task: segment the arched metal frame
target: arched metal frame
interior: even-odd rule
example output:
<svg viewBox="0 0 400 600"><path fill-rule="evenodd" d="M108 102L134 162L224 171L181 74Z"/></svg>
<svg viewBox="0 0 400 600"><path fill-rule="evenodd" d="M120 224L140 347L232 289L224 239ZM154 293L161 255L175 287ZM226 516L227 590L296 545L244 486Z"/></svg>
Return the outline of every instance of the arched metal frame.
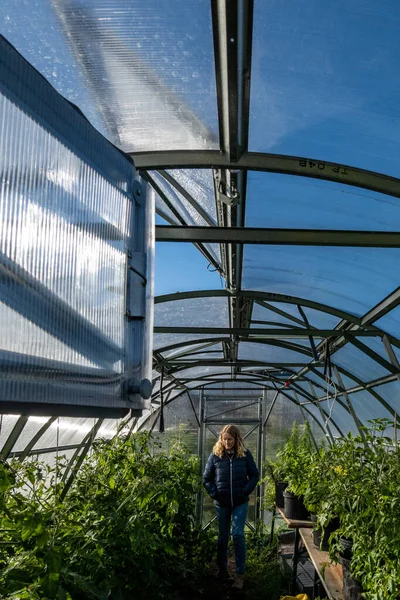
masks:
<svg viewBox="0 0 400 600"><path fill-rule="evenodd" d="M300 157L248 152L253 21L254 0L211 0L219 128L220 151L170 151L129 153L141 175L149 181L175 219L173 224L160 207L159 214L174 226L169 229L156 227L156 236L159 240L192 241L225 280L227 289L175 294L156 298L156 303L193 298L226 297L229 308L229 327L222 331L204 331L205 339L194 339L157 349L154 353L155 369L166 368L172 380L165 380L164 392L171 392L178 387L187 390L179 372L192 366L230 366L232 379L249 382L267 389L278 389L288 400L298 404L307 412L307 404L315 404L321 409L318 391L330 388L319 369L328 351L336 372L337 401L351 414L351 394L366 390L396 418L396 412L378 392L379 386L400 379L400 367L392 347L400 348L400 340L376 328L373 324L400 304L400 286L361 317L307 299L264 292L242 290L243 243L294 244L372 247L400 247L399 232L344 231L245 229L247 171L262 171L337 183L378 192L400 199L400 179L367 170L310 157ZM195 197L165 169L209 168L213 172L217 221L210 217ZM363 381L349 370L335 365L334 354L349 342L384 368L388 374L376 380ZM304 363L293 364L264 362L259 360L239 361L238 356L239 344L247 342L277 345L304 355ZM321 311L341 319L333 330L321 330L310 326L299 309L299 319L273 306L270 302L286 303ZM208 226L201 228L190 227L174 204L156 183L153 171L182 195ZM251 313L255 302L294 322L292 327L282 323L275 331L251 327ZM225 356L223 360L190 362L196 355L191 346L196 345L198 350L209 348L222 341ZM25 426L27 417L20 416L2 450L2 457L7 456ZM362 336L381 337L388 359L384 358L362 343ZM201 387L223 380L221 375L212 373L196 379ZM221 258L220 264L204 244L211 240L220 242ZM51 424L51 418L27 445L23 455L28 454L41 436ZM289 371L289 387L282 386L282 380L272 372L277 369ZM286 340L300 336L310 339L309 348ZM346 389L341 382L342 374L351 379L356 385ZM298 384L303 381L309 382L310 393ZM196 117L188 110L183 117L189 121ZM165 352L183 350L169 358ZM178 328L168 328L169 332L183 332ZM157 392L152 399L156 406L158 396ZM78 450L85 448L83 441ZM163 330L156 326L155 332Z"/></svg>

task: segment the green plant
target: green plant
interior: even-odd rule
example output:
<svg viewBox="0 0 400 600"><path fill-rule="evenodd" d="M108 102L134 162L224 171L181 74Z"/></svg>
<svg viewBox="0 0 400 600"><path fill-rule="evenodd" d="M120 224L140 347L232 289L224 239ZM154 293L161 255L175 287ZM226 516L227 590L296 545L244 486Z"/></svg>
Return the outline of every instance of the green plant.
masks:
<svg viewBox="0 0 400 600"><path fill-rule="evenodd" d="M271 544L268 537L270 536L265 534L264 527L259 527L256 532L248 534L246 540L247 547L246 574L246 586L249 596L252 600L264 600L266 597L270 600L278 600L282 595L286 595L289 591L291 579L291 575L283 566L278 557L277 548L277 538L276 534Z"/></svg>
<svg viewBox="0 0 400 600"><path fill-rule="evenodd" d="M141 433L127 438L117 437L110 441L96 440L91 454L82 464L68 493L63 498L62 465L59 461L53 469L34 461L22 464L15 461L10 466L0 465L0 500L2 508L0 546L0 596L7 599L16 598L82 600L112 598L116 600L155 598L176 598L192 589L206 571L214 550L210 535L197 529L194 521L195 495L199 488L198 459L190 454L181 444L175 444L169 453L151 454L149 434Z"/></svg>
<svg viewBox="0 0 400 600"><path fill-rule="evenodd" d="M400 485L399 463L400 453L390 437L384 435L385 431L392 423L386 419L374 419L368 427L363 427L363 436L348 436L340 439L330 451L335 476L330 487L328 500L340 518L341 527L333 538L331 557L337 560L340 552L339 535L353 540L353 553L351 568L355 577L361 581L364 589L363 596L368 600L394 600L398 598L400 587L400 502L398 496Z"/></svg>
<svg viewBox="0 0 400 600"><path fill-rule="evenodd" d="M307 487L307 473L313 457L316 451L312 438L310 427L307 421L300 432L297 421L294 421L290 437L282 449L276 453L282 469L285 474L285 479L288 483L288 490L298 496L303 495Z"/></svg>

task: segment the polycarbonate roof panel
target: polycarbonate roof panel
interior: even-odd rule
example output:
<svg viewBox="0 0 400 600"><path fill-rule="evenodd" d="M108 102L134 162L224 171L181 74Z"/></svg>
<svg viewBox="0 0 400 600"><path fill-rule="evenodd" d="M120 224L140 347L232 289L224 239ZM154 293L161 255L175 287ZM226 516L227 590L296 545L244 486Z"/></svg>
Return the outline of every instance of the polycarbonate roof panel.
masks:
<svg viewBox="0 0 400 600"><path fill-rule="evenodd" d="M184 346L183 348L179 348L172 350L164 352L161 354L166 358L172 358L180 355L184 353L184 354L192 352L199 350L205 346L205 344L209 344L211 342L206 342L202 344L202 343Z"/></svg>
<svg viewBox="0 0 400 600"><path fill-rule="evenodd" d="M380 319L374 322L374 325L400 339L400 306L397 307Z"/></svg>
<svg viewBox="0 0 400 600"><path fill-rule="evenodd" d="M239 345L239 349L238 356L240 360L255 360L274 363L308 362L312 357L306 354L291 349L273 345L273 343L269 344L245 342L242 341Z"/></svg>
<svg viewBox="0 0 400 600"><path fill-rule="evenodd" d="M325 379L320 377L316 373L309 371L305 376L321 386L321 387L314 386L314 390L319 398L327 395L327 391L333 394L335 393L335 388L327 383ZM341 379L346 390L353 388L359 385L353 380L342 373L340 373ZM324 369L319 367L316 371L320 372L323 377ZM334 363L334 359L332 356L332 360ZM336 381L336 378L333 379Z"/></svg>
<svg viewBox="0 0 400 600"><path fill-rule="evenodd" d="M208 214L213 221L217 224L216 205L214 191L214 182L212 170L202 169L191 169L187 170L183 169L181 170L172 170L166 171L172 176L202 207Z"/></svg>
<svg viewBox="0 0 400 600"><path fill-rule="evenodd" d="M185 346L179 347L179 352L183 351L187 347L192 347L193 343L197 341L203 340L208 341L210 336L199 334L172 334L154 334L153 339L153 346L155 350L168 347L175 344L180 344L183 342L192 342Z"/></svg>
<svg viewBox="0 0 400 600"><path fill-rule="evenodd" d="M321 329L334 329L340 320L337 316L321 311L312 309L308 307L303 307L303 310L305 313L310 326L315 327Z"/></svg>
<svg viewBox="0 0 400 600"><path fill-rule="evenodd" d="M244 252L243 284L245 289L255 290L299 296L315 302L326 304L351 313L360 316L376 305L398 285L398 266L400 258L400 249L364 248L292 246L274 246L246 245Z"/></svg>
<svg viewBox="0 0 400 600"><path fill-rule="evenodd" d="M385 376L389 375L389 372L382 366L363 352L350 343L348 343L332 355L331 361L354 375L363 381L366 382Z"/></svg>
<svg viewBox="0 0 400 600"><path fill-rule="evenodd" d="M284 2L255 2L254 17L249 144L250 150L302 156L356 166L399 176L398 162L400 131L400 119L398 111L399 81L393 74L397 71L400 54L400 5L393 0L378 4L369 0L354 0L350 4L344 0L332 3L313 0L305 4L290 0Z"/></svg>
<svg viewBox="0 0 400 600"><path fill-rule="evenodd" d="M229 327L228 306L227 298L223 297L212 297L208 298L193 298L166 302L156 303L154 307L154 326L183 327Z"/></svg>
<svg viewBox="0 0 400 600"><path fill-rule="evenodd" d="M333 422L343 435L347 435L348 432L351 431L356 434L358 433L356 425L348 410L347 410L337 401L328 400L330 401L321 401L320 404L321 409L326 413L329 427L332 422Z"/></svg>
<svg viewBox="0 0 400 600"><path fill-rule="evenodd" d="M396 380L394 381L377 387L375 391L398 413L400 413L400 381Z"/></svg>
<svg viewBox="0 0 400 600"><path fill-rule="evenodd" d="M303 326L305 327L304 321L300 313L296 304L280 302L268 302L269 306L274 307L287 314L287 321L285 317L271 311L271 318L278 319L283 323L288 323L295 327ZM322 311L316 310L303 306L302 308L306 315L310 326L322 329L333 329L339 321L338 317ZM253 315L257 306L261 305L254 304ZM291 315L294 319L289 319Z"/></svg>
<svg viewBox="0 0 400 600"><path fill-rule="evenodd" d="M312 414L314 418L321 426L324 432L326 432L325 425L318 407L312 404L308 404L302 408L307 408L307 412L308 411ZM331 431L333 435L339 435L339 433L334 424L330 420L329 424ZM310 422L313 420L307 415ZM326 438L326 433L325 436Z"/></svg>
<svg viewBox="0 0 400 600"><path fill-rule="evenodd" d="M327 229L391 231L394 223L400 221L400 199L364 189L297 176L258 172L248 172L246 207L246 225L250 227Z"/></svg>
<svg viewBox="0 0 400 600"><path fill-rule="evenodd" d="M188 377L196 379L196 377L200 377L218 375L231 375L231 367L225 367L216 365L214 366L207 366L193 367L181 370L175 373L175 375L178 379L181 377L187 378Z"/></svg>
<svg viewBox="0 0 400 600"><path fill-rule="evenodd" d="M166 3L159 0L112 0L41 0L37 2L14 0L2 0L0 31L49 81L65 97L75 103L97 128L111 141L126 151L177 149L214 149L219 147L214 59L210 9L200 0L171 0Z"/></svg>
<svg viewBox="0 0 400 600"><path fill-rule="evenodd" d="M206 226L209 224L199 212L194 204L194 206L167 181L158 172L152 171L151 175L153 179L170 202L170 206L167 205L165 201L156 194L156 205L158 209L165 213L173 216L173 221L180 226L182 222L188 225L201 226ZM205 247L219 264L221 263L221 256L219 244L207 244L206 242ZM177 212L179 216L173 213L171 209L171 204Z"/></svg>
<svg viewBox="0 0 400 600"><path fill-rule="evenodd" d="M385 418L392 419L393 417L391 413L373 396L367 391L360 391L349 396L351 403L358 418L359 418L363 425L368 425L367 421L376 418Z"/></svg>
<svg viewBox="0 0 400 600"><path fill-rule="evenodd" d="M390 363L390 360L383 343L382 338L378 337L365 337L359 340L366 346L374 352L383 358ZM397 358L400 363L400 349L393 345L392 346L393 351L397 357Z"/></svg>
<svg viewBox="0 0 400 600"><path fill-rule="evenodd" d="M297 327L300 325L298 323L256 303L254 303L253 308L252 317L252 321L265 321L269 323L264 325L263 324L257 323L250 325L253 327L262 327L262 326L275 328L280 327L287 325L291 327Z"/></svg>

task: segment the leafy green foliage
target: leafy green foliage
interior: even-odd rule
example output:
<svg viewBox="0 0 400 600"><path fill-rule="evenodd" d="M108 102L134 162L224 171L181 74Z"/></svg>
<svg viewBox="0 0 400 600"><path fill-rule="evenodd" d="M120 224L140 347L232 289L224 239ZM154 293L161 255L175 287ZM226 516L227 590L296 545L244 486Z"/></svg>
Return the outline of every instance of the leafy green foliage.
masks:
<svg viewBox="0 0 400 600"><path fill-rule="evenodd" d="M209 564L214 548L209 535L196 528L194 521L195 495L200 486L198 458L191 455L182 445L176 444L169 453L150 454L149 434L143 433L126 438L117 437L110 441L96 441L91 455L82 464L67 495L63 498L62 468L66 466L59 463L52 469L35 462L0 465L0 506L3 515L0 522L0 594L2 598L61 599L69 600L148 598L176 598L199 580Z"/></svg>
<svg viewBox="0 0 400 600"><path fill-rule="evenodd" d="M291 577L289 572L284 570L283 565L278 557L277 548L277 535L271 544L268 537L261 528L257 532L249 534L246 539L247 548L246 587L248 591L248 596L253 600L265 600L266 597L270 600L277 600L283 595L289 593Z"/></svg>

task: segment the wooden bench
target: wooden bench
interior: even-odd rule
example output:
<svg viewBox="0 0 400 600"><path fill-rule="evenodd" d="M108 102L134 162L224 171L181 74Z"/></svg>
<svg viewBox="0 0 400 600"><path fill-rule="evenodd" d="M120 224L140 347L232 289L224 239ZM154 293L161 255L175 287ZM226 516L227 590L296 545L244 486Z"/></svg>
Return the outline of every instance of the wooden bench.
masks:
<svg viewBox="0 0 400 600"><path fill-rule="evenodd" d="M322 551L313 545L312 529L313 525L311 521L300 521L288 519L281 508L278 508L278 512L282 517L289 528L295 530L295 538L293 554L293 571L291 591L295 593L296 586L297 568L300 537L303 542L314 568L316 576L314 582L319 579L324 589L329 600L343 600L343 585L342 566L330 563L328 552Z"/></svg>

